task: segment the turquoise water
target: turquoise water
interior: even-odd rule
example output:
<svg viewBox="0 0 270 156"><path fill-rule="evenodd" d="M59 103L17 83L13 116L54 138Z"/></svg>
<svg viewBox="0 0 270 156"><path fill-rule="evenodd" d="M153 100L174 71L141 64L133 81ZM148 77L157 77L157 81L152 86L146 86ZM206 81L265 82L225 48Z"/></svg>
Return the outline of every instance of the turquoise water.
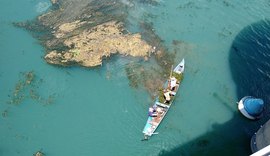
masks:
<svg viewBox="0 0 270 156"><path fill-rule="evenodd" d="M145 90L131 88L124 69L125 64L135 59L118 56L106 61L103 66L90 69L75 67L65 68L49 65L43 60L44 50L37 40L24 30L12 26L12 22L24 21L32 19L46 10L50 4L47 0L26 0L22 1L8 0L1 0L0 5L0 49L1 53L0 62L0 111L2 115L0 119L0 155L7 156L22 156L31 155L40 149L47 155L119 155L199 155L250 155L249 138L257 128L259 124L249 122L238 113L235 102L239 100L237 96L237 87L232 78L229 62L229 52L234 39L243 28L253 23L270 18L269 1L213 1L209 0L195 1L158 1L159 5L155 6L141 3L133 6L130 10L131 27L133 31L140 31L136 26L139 21L146 20L153 23L154 30L161 38L168 48L172 48L172 40L179 40L183 42L177 49L179 59L184 56L186 60L186 73L180 91L170 111L158 130L159 133L146 142L141 142L143 128L147 118L147 109L152 100ZM33 81L19 93L25 97L18 104L10 103L17 83L25 81L24 73L32 71L35 76ZM39 95L37 99L31 98L31 91Z"/></svg>

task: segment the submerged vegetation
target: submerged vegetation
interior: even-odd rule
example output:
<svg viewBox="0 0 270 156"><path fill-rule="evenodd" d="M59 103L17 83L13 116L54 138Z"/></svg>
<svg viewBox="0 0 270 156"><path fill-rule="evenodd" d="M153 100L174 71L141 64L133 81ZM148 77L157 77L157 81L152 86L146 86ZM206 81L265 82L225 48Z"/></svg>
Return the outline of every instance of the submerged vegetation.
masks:
<svg viewBox="0 0 270 156"><path fill-rule="evenodd" d="M55 96L53 95L48 96L50 97L45 98L40 95L39 95L37 91L40 85L43 81L42 79L37 79L37 77L34 72L35 71L29 71L31 72L27 72L21 73L20 78L20 79L17 83L13 92L12 95L8 96L11 98L10 101L7 102L10 104L15 104L17 105L21 103L28 98L29 98L43 104L43 105L47 105L53 103ZM7 112L4 112L4 115L2 112L2 116L7 115Z"/></svg>
<svg viewBox="0 0 270 156"><path fill-rule="evenodd" d="M124 55L138 56L146 60L140 64L132 62L127 64L125 68L127 76L130 81L130 86L137 88L141 86L145 87L152 97L156 96L163 83L169 75L170 69L174 62L177 58L176 54L179 52L178 47L183 45L182 42L174 41L172 45L176 48L172 51L167 48L160 37L156 34L152 23L146 18L152 18L146 14L143 20L138 20L139 30L140 33L129 33L127 26L129 23L128 18L129 14L128 10L133 9L136 3L145 3L151 5L159 5L159 1L149 0L141 0L136 2L132 1L122 1L106 0L92 1L82 0L79 2L75 0L51 0L52 6L48 12L38 17L32 21L14 23L14 25L24 28L32 32L33 35L38 38L45 49L47 53L44 58L48 63L66 66L78 65L88 67L102 65L102 60L116 53ZM19 103L24 97L17 94L11 103ZM39 99L39 95L30 89L30 97L34 99ZM24 87L19 85L17 91ZM149 62L156 65L149 65Z"/></svg>
<svg viewBox="0 0 270 156"><path fill-rule="evenodd" d="M183 74L179 74L175 72L172 72L172 76L176 78L179 84L180 83L181 83L183 79L184 74L183 76Z"/></svg>
<svg viewBox="0 0 270 156"><path fill-rule="evenodd" d="M130 55L136 57L147 57L152 51L152 47L144 41L139 33L131 33L126 29L124 25L127 15L127 9L128 5L119 1L106 0L90 1L81 0L79 3L75 0L52 0L53 5L50 11L40 16L36 19L34 21L28 22L15 23L15 25L28 29L39 39L44 46L47 53L44 58L48 63L65 66L79 65L86 67L92 67L102 65L102 59L116 53L124 55Z"/></svg>
<svg viewBox="0 0 270 156"><path fill-rule="evenodd" d="M7 109L2 112L2 117L5 118L8 116L8 110Z"/></svg>
<svg viewBox="0 0 270 156"><path fill-rule="evenodd" d="M181 46L185 48L186 44L183 42L177 40L173 40L172 45L173 51L169 50L164 44L160 37L154 32L153 24L146 22L141 22L140 27L143 39L147 42L154 47L155 52L153 54L151 58L144 62L140 62L140 64L132 63L128 64L125 69L129 80L130 80L130 86L135 87L142 86L146 88L153 99L160 94L159 90L162 90L163 83L165 82L168 77L169 77L172 65L174 65L176 61L180 60L179 56L176 55L182 50ZM180 82L182 80L182 76L177 76L175 72L174 74Z"/></svg>

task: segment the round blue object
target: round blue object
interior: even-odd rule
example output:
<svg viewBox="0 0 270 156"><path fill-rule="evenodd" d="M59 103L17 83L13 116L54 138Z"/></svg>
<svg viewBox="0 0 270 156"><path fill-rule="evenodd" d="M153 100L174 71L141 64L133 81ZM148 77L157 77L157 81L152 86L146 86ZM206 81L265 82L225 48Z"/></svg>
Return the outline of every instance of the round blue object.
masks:
<svg viewBox="0 0 270 156"><path fill-rule="evenodd" d="M247 112L249 114L252 116L256 117L260 115L263 111L264 103L262 99L252 98L248 98L243 101L244 107L244 108Z"/></svg>

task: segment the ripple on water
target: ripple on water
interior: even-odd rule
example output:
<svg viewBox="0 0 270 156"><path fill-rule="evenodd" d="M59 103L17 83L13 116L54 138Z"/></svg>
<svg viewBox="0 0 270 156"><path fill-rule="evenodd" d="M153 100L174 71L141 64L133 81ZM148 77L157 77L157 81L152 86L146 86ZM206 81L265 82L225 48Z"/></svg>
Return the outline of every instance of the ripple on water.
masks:
<svg viewBox="0 0 270 156"><path fill-rule="evenodd" d="M252 24L244 28L236 37L231 47L229 60L230 62L230 66L233 78L237 86L237 94L239 99L244 96L249 95L261 98L263 98L267 104L270 102L269 93L270 95L270 63L269 65L270 57L270 24L270 20L263 20ZM269 105L268 105L265 113L269 112Z"/></svg>

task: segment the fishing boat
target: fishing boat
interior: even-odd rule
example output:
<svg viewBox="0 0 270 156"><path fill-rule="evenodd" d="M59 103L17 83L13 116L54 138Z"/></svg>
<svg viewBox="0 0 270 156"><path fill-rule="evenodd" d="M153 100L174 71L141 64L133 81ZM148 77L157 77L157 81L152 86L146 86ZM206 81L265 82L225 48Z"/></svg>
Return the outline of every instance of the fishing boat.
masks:
<svg viewBox="0 0 270 156"><path fill-rule="evenodd" d="M144 138L143 140L148 140L153 134L157 134L159 133L155 132L159 125L162 121L169 110L174 100L174 98L179 89L179 87L183 78L183 74L185 66L185 61L183 58L182 61L172 70L171 71L169 79L168 79L164 85L162 90L159 93L159 95L153 105L149 108L148 117L146 124L143 130Z"/></svg>

